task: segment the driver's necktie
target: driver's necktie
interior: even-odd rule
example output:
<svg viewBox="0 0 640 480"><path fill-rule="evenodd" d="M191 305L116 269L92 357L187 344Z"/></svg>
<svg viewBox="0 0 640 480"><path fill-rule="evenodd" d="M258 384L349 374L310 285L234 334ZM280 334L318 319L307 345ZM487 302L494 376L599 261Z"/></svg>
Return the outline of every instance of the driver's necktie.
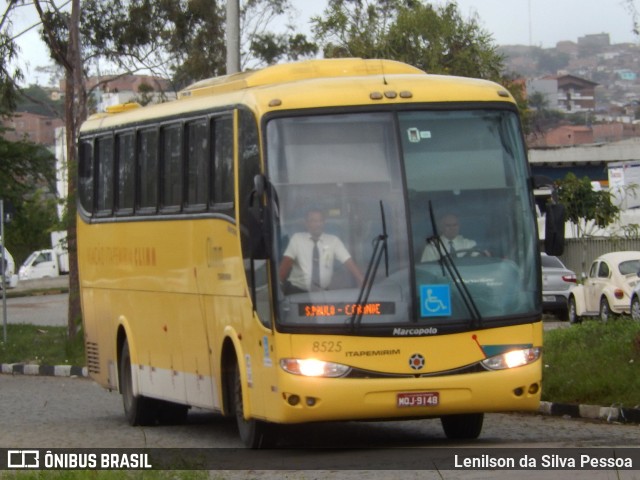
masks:
<svg viewBox="0 0 640 480"><path fill-rule="evenodd" d="M312 256L312 263L311 286L311 290L320 290L320 254L318 246L318 239L311 239L314 243L313 251Z"/></svg>
<svg viewBox="0 0 640 480"><path fill-rule="evenodd" d="M456 257L456 250L455 248L452 240L450 240L449 243L449 253L451 257Z"/></svg>

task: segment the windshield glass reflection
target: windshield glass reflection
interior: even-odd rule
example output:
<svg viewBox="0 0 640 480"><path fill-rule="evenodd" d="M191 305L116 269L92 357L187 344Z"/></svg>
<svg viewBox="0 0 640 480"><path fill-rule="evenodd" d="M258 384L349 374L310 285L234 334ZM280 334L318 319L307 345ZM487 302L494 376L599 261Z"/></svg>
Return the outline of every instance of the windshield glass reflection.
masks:
<svg viewBox="0 0 640 480"><path fill-rule="evenodd" d="M472 325L510 315L529 314L537 309L536 248L531 199L526 182L527 174L516 114L496 111L419 111L399 113L364 113L309 116L272 119L267 126L268 176L278 196L278 214L274 236L277 279L278 323L293 326L338 326L353 330L369 326L394 325L409 328Z"/></svg>

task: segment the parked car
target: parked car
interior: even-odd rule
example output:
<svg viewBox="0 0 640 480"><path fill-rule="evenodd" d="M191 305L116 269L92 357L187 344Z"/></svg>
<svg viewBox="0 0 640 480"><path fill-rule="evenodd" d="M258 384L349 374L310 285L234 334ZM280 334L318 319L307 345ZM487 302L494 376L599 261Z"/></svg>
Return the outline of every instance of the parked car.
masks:
<svg viewBox="0 0 640 480"><path fill-rule="evenodd" d="M566 268L559 258L541 253L543 301L543 311L552 313L565 321L568 317L568 312L567 303L571 287L576 284L576 276L574 272Z"/></svg>
<svg viewBox="0 0 640 480"><path fill-rule="evenodd" d="M613 252L602 255L593 261L588 274L582 285L578 285L572 288L568 300L568 312L570 323L580 322L581 317L590 316L599 317L606 322L613 314L630 314L632 292L639 282L638 272L640 268L640 251L623 251L621 252Z"/></svg>

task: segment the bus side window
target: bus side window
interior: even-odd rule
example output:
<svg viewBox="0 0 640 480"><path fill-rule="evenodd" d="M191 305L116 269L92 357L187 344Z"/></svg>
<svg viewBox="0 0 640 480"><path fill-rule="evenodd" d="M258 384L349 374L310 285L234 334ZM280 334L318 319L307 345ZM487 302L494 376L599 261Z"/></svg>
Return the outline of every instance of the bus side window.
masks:
<svg viewBox="0 0 640 480"><path fill-rule="evenodd" d="M96 213L100 216L108 216L113 213L114 198L114 143L112 135L98 139L96 143L97 159L97 172Z"/></svg>
<svg viewBox="0 0 640 480"><path fill-rule="evenodd" d="M161 170L161 203L163 212L175 212L180 210L183 202L183 146L182 142L183 138L183 127L182 123L163 127L161 131L162 147L160 151L162 163Z"/></svg>
<svg viewBox="0 0 640 480"><path fill-rule="evenodd" d="M213 180L213 202L217 209L228 209L231 213L234 197L233 160L233 147L234 143L233 130L233 120L231 116L226 116L215 118L212 125L214 141L214 159Z"/></svg>
<svg viewBox="0 0 640 480"><path fill-rule="evenodd" d="M141 213L155 213L158 205L158 173L159 168L158 161L158 131L154 129L140 131L139 135L138 152L138 170L139 208Z"/></svg>
<svg viewBox="0 0 640 480"><path fill-rule="evenodd" d="M123 215L129 215L133 213L135 201L135 135L132 133L123 133L116 136L117 165L116 170L117 178L116 183L117 187L116 204L116 214Z"/></svg>
<svg viewBox="0 0 640 480"><path fill-rule="evenodd" d="M208 123L206 119L200 119L187 123L186 134L186 150L187 154L186 163L187 189L186 208L190 211L200 211L206 209L208 202L209 190L208 186L209 172L209 164L208 160L209 156L210 143L208 133Z"/></svg>
<svg viewBox="0 0 640 480"><path fill-rule="evenodd" d="M80 204L87 214L92 215L94 210L94 160L93 143L92 139L88 139L80 141L79 152L79 196Z"/></svg>

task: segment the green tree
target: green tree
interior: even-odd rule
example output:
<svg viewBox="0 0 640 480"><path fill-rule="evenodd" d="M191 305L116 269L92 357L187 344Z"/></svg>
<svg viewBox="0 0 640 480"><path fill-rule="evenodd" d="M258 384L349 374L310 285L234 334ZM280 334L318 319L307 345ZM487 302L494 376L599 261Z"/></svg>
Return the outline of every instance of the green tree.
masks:
<svg viewBox="0 0 640 480"><path fill-rule="evenodd" d="M13 221L5 230L5 241L8 248L14 255L16 262L24 260L30 251L45 247L49 244L48 233L56 224L56 198L46 192L55 192L55 157L45 148L28 141L11 142L0 136L0 196L3 200L11 202L15 210ZM0 135L6 130L0 128Z"/></svg>
<svg viewBox="0 0 640 480"><path fill-rule="evenodd" d="M174 88L178 89L200 79L226 74L225 21L224 3L207 0L164 0L160 2L149 0L83 0L81 31L85 59L92 62L105 61L117 66L118 71L131 73L144 69L174 81ZM243 65L272 63L282 59L294 59L315 54L317 47L291 27L283 34L275 34L269 30L275 19L280 17L291 8L291 0L247 0L242 4L241 17Z"/></svg>
<svg viewBox="0 0 640 480"><path fill-rule="evenodd" d="M566 219L571 222L571 227L574 231L574 236L580 239L583 247L582 264L582 271L586 272L586 239L600 229L604 229L616 221L619 217L619 208L614 204L611 192L604 190L594 190L591 181L588 177L579 178L574 174L570 172L564 178L556 182L559 202L565 206Z"/></svg>
<svg viewBox="0 0 640 480"><path fill-rule="evenodd" d="M431 73L464 76L501 81L504 59L498 52L490 34L480 27L475 17L467 21L463 19L455 3L448 3L443 6L434 6L418 0L330 0L322 18L317 16L312 19L314 34L326 57L388 58L405 62Z"/></svg>
<svg viewBox="0 0 640 480"><path fill-rule="evenodd" d="M15 42L11 32L11 21L10 14L12 9L18 2L15 0L8 0L6 9L4 13L0 18L0 116L5 116L15 110L16 103L19 97L19 90L18 83L23 79L23 75L20 69L11 66L11 63L16 60L19 54L19 49Z"/></svg>

